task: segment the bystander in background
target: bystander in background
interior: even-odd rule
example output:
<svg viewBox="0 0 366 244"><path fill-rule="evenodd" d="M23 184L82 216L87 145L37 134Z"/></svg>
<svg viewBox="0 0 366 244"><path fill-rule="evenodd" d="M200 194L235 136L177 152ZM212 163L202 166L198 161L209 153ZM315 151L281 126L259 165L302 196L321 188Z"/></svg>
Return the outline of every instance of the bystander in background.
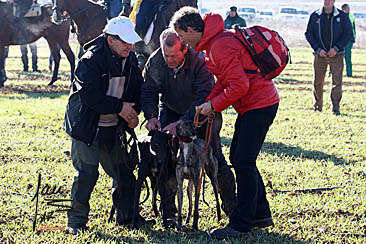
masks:
<svg viewBox="0 0 366 244"><path fill-rule="evenodd" d="M345 47L345 55L346 69L346 73L347 77L352 77L352 67L351 54L351 50L356 39L356 30L355 19L353 15L351 15L350 10L350 8L348 4L343 4L342 6L342 10L347 14L350 20L352 27L353 32L353 36L352 40L348 42L348 43Z"/></svg>
<svg viewBox="0 0 366 244"><path fill-rule="evenodd" d="M233 28L234 25L239 25L237 26L245 27L247 26L246 21L237 14L237 7L233 6L231 8L230 6L230 11L228 16L227 17L224 22L225 26L225 29L229 29Z"/></svg>
<svg viewBox="0 0 366 244"><path fill-rule="evenodd" d="M38 59L37 54L37 45L34 41L33 43L28 44L29 47L32 55L32 68L33 72L41 72L38 70L37 59ZM21 54L21 58L23 63L23 71L28 72L28 54L27 44L23 45L20 45Z"/></svg>

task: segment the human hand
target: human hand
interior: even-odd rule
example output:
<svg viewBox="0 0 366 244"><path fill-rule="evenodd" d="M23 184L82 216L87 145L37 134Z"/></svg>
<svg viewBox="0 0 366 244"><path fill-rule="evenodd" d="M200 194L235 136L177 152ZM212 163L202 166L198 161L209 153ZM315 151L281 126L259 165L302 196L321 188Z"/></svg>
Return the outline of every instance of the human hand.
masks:
<svg viewBox="0 0 366 244"><path fill-rule="evenodd" d="M327 56L327 52L326 51L322 49L321 51L320 49L319 55L322 57L326 57Z"/></svg>
<svg viewBox="0 0 366 244"><path fill-rule="evenodd" d="M196 111L202 110L200 112L200 114L207 115L211 112L212 112L211 102L210 104L210 102L206 102L200 105L201 106L196 106Z"/></svg>
<svg viewBox="0 0 366 244"><path fill-rule="evenodd" d="M130 120L132 120L136 119L137 115L136 111L133 108L133 106L136 104L132 103L124 102L123 105L122 109L119 114L122 118L126 120L126 121L128 124Z"/></svg>
<svg viewBox="0 0 366 244"><path fill-rule="evenodd" d="M135 117L131 120L126 123L128 123L128 127L132 128L132 129L137 127L137 126L139 122L139 120L137 116Z"/></svg>
<svg viewBox="0 0 366 244"><path fill-rule="evenodd" d="M169 133L170 134L176 136L176 126L179 124L180 120L177 121L173 123L170 123L170 124L164 127L162 131L164 132L168 131Z"/></svg>
<svg viewBox="0 0 366 244"><path fill-rule="evenodd" d="M334 57L337 53L338 52L334 49L336 48L331 48L327 54L327 56L331 58L332 57Z"/></svg>
<svg viewBox="0 0 366 244"><path fill-rule="evenodd" d="M148 131L155 130L159 130L161 126L161 125L160 121L156 118L155 117L150 119L149 118L148 122L145 127Z"/></svg>

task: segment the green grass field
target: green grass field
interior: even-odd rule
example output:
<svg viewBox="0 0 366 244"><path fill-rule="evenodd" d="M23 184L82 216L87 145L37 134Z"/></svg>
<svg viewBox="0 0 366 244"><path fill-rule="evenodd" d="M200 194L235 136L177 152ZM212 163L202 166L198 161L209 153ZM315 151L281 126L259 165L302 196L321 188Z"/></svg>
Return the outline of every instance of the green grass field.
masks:
<svg viewBox="0 0 366 244"><path fill-rule="evenodd" d="M330 97L330 78L326 78L323 113L312 111L312 57L311 50L307 48L291 48L292 62L275 82L281 97L279 112L268 134L257 162L266 185L275 223L275 227L264 230L254 230L255 243L366 243L366 146L365 142L366 120L365 90L366 86L366 50L353 50L354 78L344 78L343 95L341 106L341 116L332 116ZM210 204L210 208L201 202L200 209L199 231L191 231L191 225L186 226L181 233L174 230L163 230L161 218L157 216L157 224L150 229L132 230L122 227L115 227L113 223L107 223L108 215L111 204L111 181L102 170L90 201L91 209L89 225L92 231L78 236L72 236L58 230L39 230L44 223L49 227L66 226L66 214L62 212L54 212L53 218L43 220L38 216L37 232L32 231L36 203L32 199L36 192L38 173L42 174L42 187L47 184L61 187L61 193L50 196L39 195L39 214L42 215L58 208L46 205L46 198L68 199L74 170L71 164L69 139L62 129L63 117L68 94L69 74L69 65L64 57L61 64L60 80L52 87L46 87L51 77L48 71L48 48L42 44L39 48L39 66L41 73L33 73L21 72L22 68L19 47L12 45L6 64L8 80L0 91L0 192L2 203L0 207L0 243L181 243L244 243L239 238L220 242L210 239L206 232L226 224L229 220L226 216L218 223L215 218L214 199L211 188L207 183L206 198ZM223 149L227 160L236 114L232 108L224 111L224 126L221 134L223 141ZM315 193L293 192L299 189L340 187L332 190ZM149 201L142 207L142 216L153 217ZM187 201L183 213L187 212Z"/></svg>

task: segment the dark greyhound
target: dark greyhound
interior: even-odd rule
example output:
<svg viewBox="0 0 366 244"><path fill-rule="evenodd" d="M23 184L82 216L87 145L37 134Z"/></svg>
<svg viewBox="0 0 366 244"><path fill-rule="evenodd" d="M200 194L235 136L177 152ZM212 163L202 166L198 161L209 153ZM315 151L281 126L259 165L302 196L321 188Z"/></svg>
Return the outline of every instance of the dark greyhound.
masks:
<svg viewBox="0 0 366 244"><path fill-rule="evenodd" d="M218 196L218 183L217 179L218 165L217 159L213 156L213 151L211 147L205 148L205 144L204 140L196 138L194 140L195 132L192 122L181 122L176 129L179 140L179 149L176 170L176 175L178 186L177 190L178 200L178 223L177 227L178 231L181 231L182 223L182 213L183 191L183 182L185 178L189 180L187 191L189 202L189 210L186 221L188 225L192 211L192 195L193 185L195 188L195 194L193 226L194 229L198 229L198 220L199 216L198 212L199 198L198 185L199 187L200 176L205 158L204 153L206 153L206 160L204 169L211 181L213 188L216 201L216 207L218 220L221 220L221 213Z"/></svg>
<svg viewBox="0 0 366 244"><path fill-rule="evenodd" d="M175 164L175 160L173 159L175 156L172 143L171 136L160 131L150 131L148 136L139 139L138 145L139 153L139 165L138 176L135 188L134 215L133 220L133 227L137 229L138 225L139 209L141 189L142 184L148 176L150 179L152 191L152 205L155 215L158 216L159 214L156 203L157 186L159 187L162 206L162 215L164 227L168 228L168 224L166 210L167 208L166 199L172 196L167 196L166 189L167 180L170 174L174 174Z"/></svg>

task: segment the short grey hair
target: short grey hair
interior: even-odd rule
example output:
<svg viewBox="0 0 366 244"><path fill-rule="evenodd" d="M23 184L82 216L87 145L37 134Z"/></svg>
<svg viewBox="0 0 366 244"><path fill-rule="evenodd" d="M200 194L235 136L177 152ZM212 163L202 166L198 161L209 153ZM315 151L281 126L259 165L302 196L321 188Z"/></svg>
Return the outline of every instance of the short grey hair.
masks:
<svg viewBox="0 0 366 244"><path fill-rule="evenodd" d="M181 45L181 51L183 51L186 46L186 43L181 39L180 38L173 28L167 28L161 33L160 38L160 46L162 49L164 45L165 46L171 47L175 45L178 41Z"/></svg>

